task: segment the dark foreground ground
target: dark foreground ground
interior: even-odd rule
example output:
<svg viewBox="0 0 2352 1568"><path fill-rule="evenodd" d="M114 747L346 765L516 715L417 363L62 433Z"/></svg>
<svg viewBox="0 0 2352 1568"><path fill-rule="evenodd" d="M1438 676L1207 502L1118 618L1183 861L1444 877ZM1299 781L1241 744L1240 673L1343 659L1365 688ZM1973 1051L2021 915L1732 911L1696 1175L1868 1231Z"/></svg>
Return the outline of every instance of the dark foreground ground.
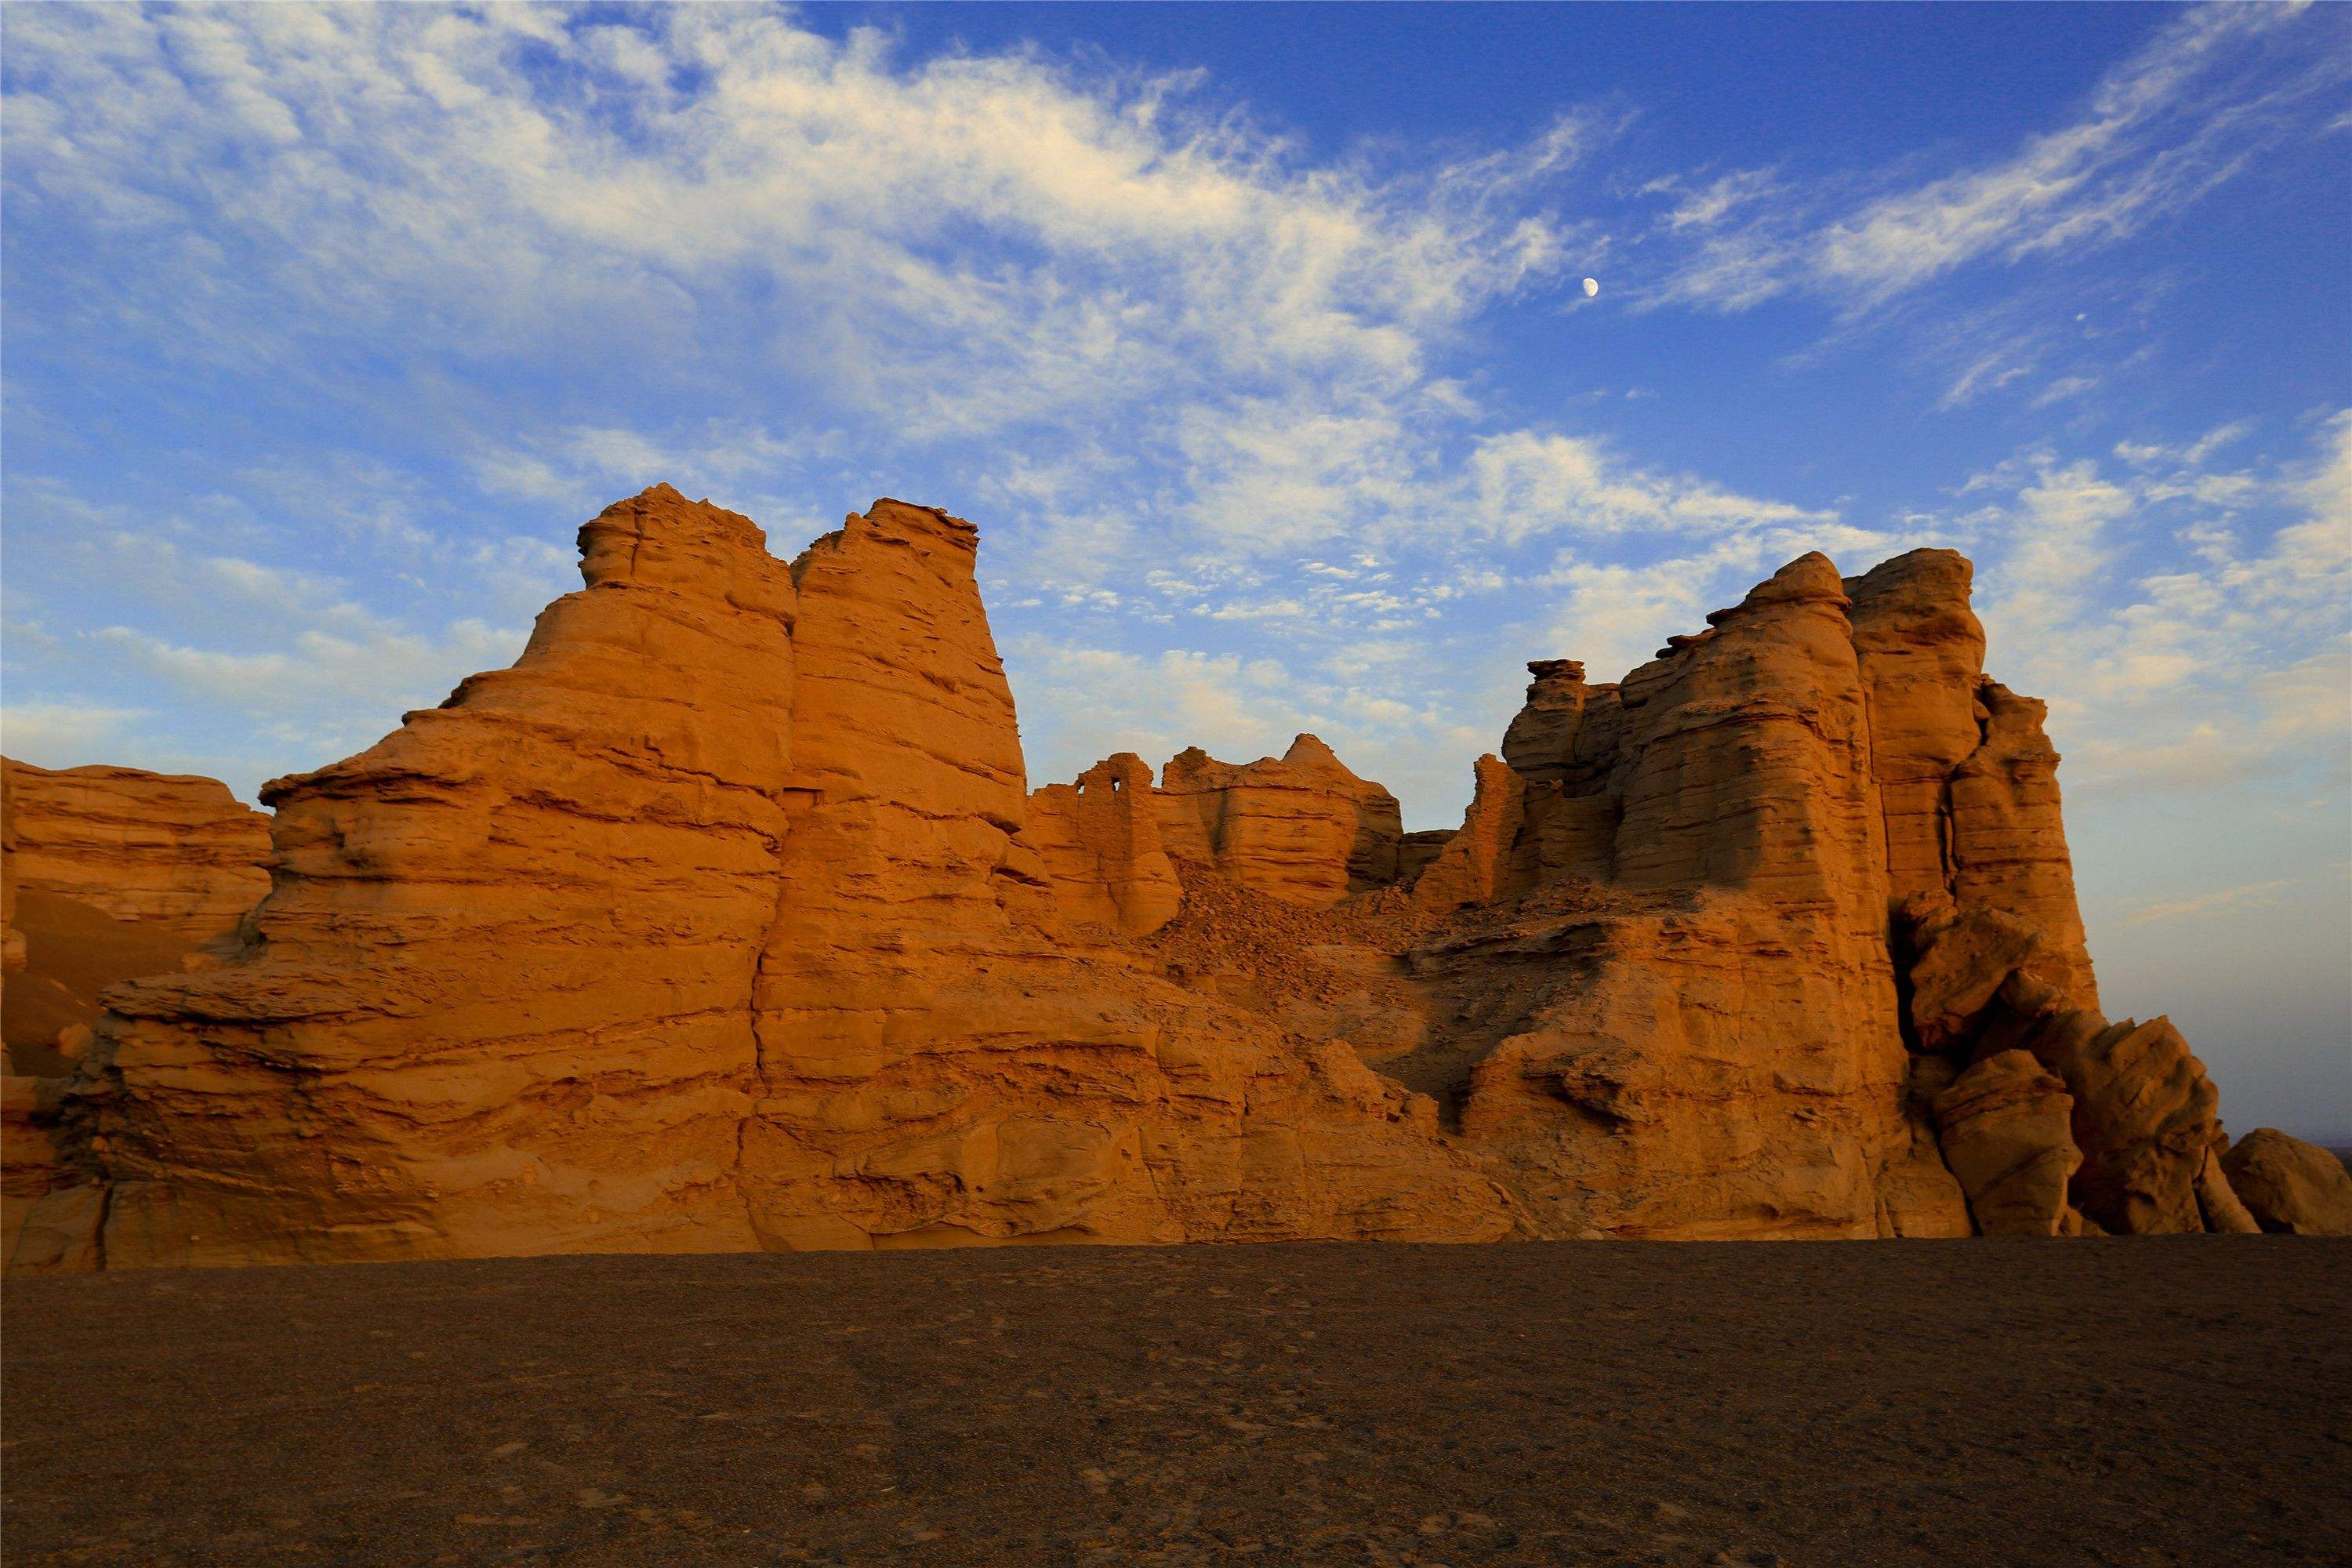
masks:
<svg viewBox="0 0 2352 1568"><path fill-rule="evenodd" d="M1370 1246L544 1260L38 1279L5 1287L5 1556L7 1564L2234 1564L2352 1563L2352 1243L2260 1237L2025 1244Z"/></svg>

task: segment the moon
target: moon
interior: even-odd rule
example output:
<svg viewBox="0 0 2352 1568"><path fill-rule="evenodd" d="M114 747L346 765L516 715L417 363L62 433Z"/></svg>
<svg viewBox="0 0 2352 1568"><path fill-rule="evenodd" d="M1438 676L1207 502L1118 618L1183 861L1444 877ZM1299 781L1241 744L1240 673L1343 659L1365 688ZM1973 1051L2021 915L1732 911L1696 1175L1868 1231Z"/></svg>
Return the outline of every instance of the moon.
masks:
<svg viewBox="0 0 2352 1568"><path fill-rule="evenodd" d="M1588 277L1582 279L1582 288L1584 295L1588 298L1595 297L1599 291L1599 285L1597 279Z"/></svg>

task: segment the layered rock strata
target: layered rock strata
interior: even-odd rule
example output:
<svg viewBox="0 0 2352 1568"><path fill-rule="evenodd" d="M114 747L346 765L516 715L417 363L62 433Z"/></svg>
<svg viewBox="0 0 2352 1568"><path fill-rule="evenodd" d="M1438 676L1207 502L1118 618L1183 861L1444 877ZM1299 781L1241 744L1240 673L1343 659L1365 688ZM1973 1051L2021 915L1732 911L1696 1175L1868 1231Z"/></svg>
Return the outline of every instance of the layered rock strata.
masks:
<svg viewBox="0 0 2352 1568"><path fill-rule="evenodd" d="M1022 836L1027 800L1012 705L972 579L975 531L944 513L883 500L785 566L748 520L657 486L582 529L583 589L549 606L514 668L478 676L368 752L315 773L272 782L274 888L228 963L120 989L77 1098L82 1183L42 1200L15 1259L28 1267L1012 1241L1386 1237L1472 1240L1505 1233L1504 1199L1466 1157L1426 1137L1427 1113L1341 1048L1300 1042L1123 961L1074 958L1050 931L1051 879Z"/></svg>
<svg viewBox="0 0 2352 1568"><path fill-rule="evenodd" d="M119 921L150 926L199 943L228 932L268 890L268 817L239 804L225 785L213 779L104 765L52 770L0 758L0 820L7 847L5 882L12 909L19 888L71 899Z"/></svg>
<svg viewBox="0 0 2352 1568"><path fill-rule="evenodd" d="M1913 1122L1887 932L1887 887L1866 694L1840 578L1824 557L1806 555L1616 685L1588 686L1572 661L1535 664L1528 703L1506 737L1506 761L1483 763L1468 821L1421 884L1460 864L1487 921L1415 954L1423 972L1465 1007L1445 1047L1468 1068L1454 1090L1464 1129L1535 1205L1576 1229L1631 1237L1854 1236L1966 1233L1960 1190ZM1462 891L1449 885L1433 901L1451 905Z"/></svg>
<svg viewBox="0 0 2352 1568"><path fill-rule="evenodd" d="M1156 799L1162 841L1171 853L1210 862L1239 884L1293 903L1320 907L1396 880L1402 830L1399 804L1384 787L1356 777L1316 735L1299 734L1281 759L1263 758L1242 766L1219 762L1196 747L1183 752L1164 765Z"/></svg>
<svg viewBox="0 0 2352 1568"><path fill-rule="evenodd" d="M1466 822L1419 875L1415 900L1471 928L1425 944L1412 958L1444 998L1439 1037L1423 1055L1466 1132L1536 1208L1611 1235L1923 1235L2247 1228L2216 1155L2225 1147L2206 1073L2168 1023L2111 1025L2102 1014L2074 890L2042 706L1989 679L1964 558L1929 549L1843 580L1822 556L1806 556L1615 685L1589 685L1577 660L1541 660L1498 759L1482 759Z"/></svg>
<svg viewBox="0 0 2352 1568"><path fill-rule="evenodd" d="M5 973L0 984L0 1040L5 1042L7 1078L0 1089L0 1247L12 1256L25 1219L42 1198L74 1180L63 1116L76 1068L103 1012L102 996L119 982L203 964L268 889L268 817L241 805L217 780L100 765L53 771L0 757L0 920L5 926Z"/></svg>
<svg viewBox="0 0 2352 1568"><path fill-rule="evenodd" d="M786 565L749 520L656 486L582 529L583 589L550 605L515 667L478 676L360 756L268 785L270 889L210 968L172 966L109 994L110 1012L65 1072L9 1100L9 1172L27 1173L10 1264L26 1268L550 1252L1342 1237L1473 1240L1520 1236L1849 1237L2294 1228L2326 1204L2282 1175L2249 1214L2232 1174L2301 1166L2265 1147L2231 1151L2202 1067L2168 1022L2111 1024L2098 1010L2039 705L1988 680L1963 559L1919 551L1852 579L1807 554L1615 684L1591 684L1576 660L1543 659L1458 831L1402 835L1394 798L1303 734L1283 757L1235 766L1188 750L1160 773L1119 752L1067 784L1028 790L1013 702L973 579L977 531L942 511L882 500Z"/></svg>
<svg viewBox="0 0 2352 1568"><path fill-rule="evenodd" d="M239 921L268 890L268 817L240 805L217 780L101 765L52 770L0 758L0 916L5 916L7 979L0 1001L0 1034L16 1067L55 1070L55 1041L62 1030L96 1024L100 992L118 981L184 966L205 947L232 935Z"/></svg>
<svg viewBox="0 0 2352 1568"><path fill-rule="evenodd" d="M1173 861L1163 847L1150 768L1136 754L1122 752L1086 771L1074 784L1048 784L1029 795L1024 837L1041 860L1054 893L1055 918L1064 924L1100 926L1130 936L1143 936L1165 924L1181 909L1182 890Z"/></svg>

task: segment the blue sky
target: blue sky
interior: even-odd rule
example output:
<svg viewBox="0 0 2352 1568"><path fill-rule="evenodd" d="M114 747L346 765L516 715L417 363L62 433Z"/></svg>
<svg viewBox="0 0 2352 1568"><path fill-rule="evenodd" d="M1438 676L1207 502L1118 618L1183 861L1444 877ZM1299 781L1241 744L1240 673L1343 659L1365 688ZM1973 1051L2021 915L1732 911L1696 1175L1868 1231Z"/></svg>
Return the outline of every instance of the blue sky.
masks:
<svg viewBox="0 0 2352 1568"><path fill-rule="evenodd" d="M509 661L542 602L575 584L572 531L604 502L661 479L751 513L784 554L879 494L942 505L982 525L985 584L1039 783L1118 749L1256 756L1312 728L1429 826L1458 819L1475 754L1496 744L1534 656L1580 656L1611 677L1806 548L1854 570L1923 542L1972 554L1998 679L2050 700L2084 902L2111 1012L2174 1014L2215 1069L2232 1124L2352 1135L2352 7L1496 7L527 8L5 8L3 510L5 748L51 765L100 760L217 773L240 790L358 750L471 670Z"/></svg>

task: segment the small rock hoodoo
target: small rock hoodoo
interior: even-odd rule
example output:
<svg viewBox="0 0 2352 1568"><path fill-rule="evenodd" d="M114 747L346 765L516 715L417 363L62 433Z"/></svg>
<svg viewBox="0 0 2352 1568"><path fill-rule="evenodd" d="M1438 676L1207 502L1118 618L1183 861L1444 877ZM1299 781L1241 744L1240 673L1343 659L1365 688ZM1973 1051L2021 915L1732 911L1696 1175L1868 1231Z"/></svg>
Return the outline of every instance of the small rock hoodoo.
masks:
<svg viewBox="0 0 2352 1568"><path fill-rule="evenodd" d="M2341 1166L2267 1129L2231 1146L2205 1070L2170 1024L2100 1014L2039 705L1988 679L1963 557L1918 550L1850 579L1810 553L1615 684L1589 684L1577 660L1543 659L1458 831L1405 835L1395 798L1303 733L1278 760L1108 757L1072 783L1029 790L1010 691L973 577L978 531L945 512L884 499L785 563L750 520L656 485L580 530L583 588L548 605L514 667L474 676L366 752L264 788L265 818L209 781L6 764L6 1258L12 1269L649 1250L1344 1237L1957 1236L2352 1227Z"/></svg>

